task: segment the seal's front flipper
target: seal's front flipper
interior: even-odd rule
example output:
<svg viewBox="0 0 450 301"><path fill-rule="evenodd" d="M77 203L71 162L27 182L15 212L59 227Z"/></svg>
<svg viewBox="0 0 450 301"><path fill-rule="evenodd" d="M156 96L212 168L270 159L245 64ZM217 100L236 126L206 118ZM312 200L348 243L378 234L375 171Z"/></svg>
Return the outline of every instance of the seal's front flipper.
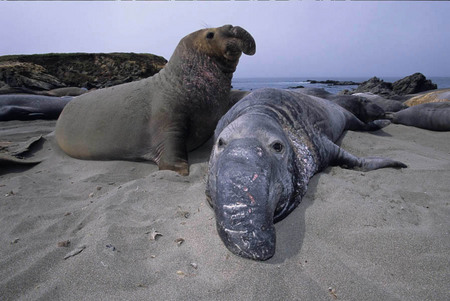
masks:
<svg viewBox="0 0 450 301"><path fill-rule="evenodd" d="M328 147L332 149L331 151L333 155L330 164L333 165L337 165L345 168L354 169L365 171L375 170L375 169L391 167L396 168L405 168L408 166L401 162L386 158L380 157L365 157L361 158L353 155L338 146L330 141L328 141Z"/></svg>
<svg viewBox="0 0 450 301"><path fill-rule="evenodd" d="M164 143L164 147L161 153L159 161L157 163L160 170L170 170L178 172L181 175L185 176L189 175L188 156L186 146L186 142L183 134L172 132L174 133L167 133L166 138Z"/></svg>
<svg viewBox="0 0 450 301"><path fill-rule="evenodd" d="M391 124L391 121L387 119L380 119L376 120L366 123L363 122L354 116L352 116L348 118L347 123L347 127L345 127L349 130L360 131L374 131L379 130Z"/></svg>

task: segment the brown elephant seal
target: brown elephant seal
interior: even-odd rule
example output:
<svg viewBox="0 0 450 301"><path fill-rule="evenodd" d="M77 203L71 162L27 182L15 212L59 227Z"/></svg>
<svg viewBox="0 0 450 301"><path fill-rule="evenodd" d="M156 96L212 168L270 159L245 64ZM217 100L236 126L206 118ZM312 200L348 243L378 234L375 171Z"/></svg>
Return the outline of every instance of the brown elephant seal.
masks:
<svg viewBox="0 0 450 301"><path fill-rule="evenodd" d="M423 93L416 95L412 95L414 96L403 103L408 106L413 106L425 103L439 102L450 101L450 89L446 88L448 89L443 89L437 90L430 92Z"/></svg>
<svg viewBox="0 0 450 301"><path fill-rule="evenodd" d="M231 80L242 52L251 56L256 52L256 46L253 37L243 28L226 25L221 27L204 29L189 34L180 41L168 63L160 72L149 78L87 93L75 98L63 111L56 125L56 140L62 150L72 157L83 159L112 160L151 160L158 164L160 170L172 170L186 176L189 172L187 152L206 142L212 134L218 121L232 105L230 99Z"/></svg>
<svg viewBox="0 0 450 301"><path fill-rule="evenodd" d="M38 93L37 94L49 96L55 96L59 97L70 96L78 96L86 93L89 91L85 88L73 87L64 87L62 88L58 88L47 91L43 91Z"/></svg>
<svg viewBox="0 0 450 301"><path fill-rule="evenodd" d="M392 123L406 125L436 131L450 131L450 101L446 101L442 102L432 102L415 105L404 110L396 112L390 112L386 113L385 118L389 119Z"/></svg>

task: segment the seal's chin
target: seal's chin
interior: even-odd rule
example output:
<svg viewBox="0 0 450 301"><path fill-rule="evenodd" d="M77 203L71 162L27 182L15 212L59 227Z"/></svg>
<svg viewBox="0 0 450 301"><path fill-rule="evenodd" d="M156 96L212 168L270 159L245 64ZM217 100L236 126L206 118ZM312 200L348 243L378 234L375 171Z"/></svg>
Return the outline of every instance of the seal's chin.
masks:
<svg viewBox="0 0 450 301"><path fill-rule="evenodd" d="M227 248L233 253L242 257L254 260L264 261L272 257L275 252L275 231L273 227L264 231L248 231L247 229L237 230L218 226L218 232Z"/></svg>
<svg viewBox="0 0 450 301"><path fill-rule="evenodd" d="M242 53L239 51L226 51L223 56L224 56L224 58L233 63L237 65L237 63Z"/></svg>

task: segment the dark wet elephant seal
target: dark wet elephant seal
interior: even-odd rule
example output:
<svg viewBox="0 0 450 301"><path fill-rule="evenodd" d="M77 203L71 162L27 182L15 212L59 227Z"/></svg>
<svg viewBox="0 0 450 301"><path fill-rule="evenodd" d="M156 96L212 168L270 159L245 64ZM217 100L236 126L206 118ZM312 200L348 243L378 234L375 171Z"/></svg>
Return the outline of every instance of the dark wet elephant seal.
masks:
<svg viewBox="0 0 450 301"><path fill-rule="evenodd" d="M418 104L401 111L386 113L386 118L392 121L392 123L406 125L436 131L450 131L450 100L445 102L437 102Z"/></svg>
<svg viewBox="0 0 450 301"><path fill-rule="evenodd" d="M0 95L0 121L18 120L53 119L57 119L64 107L68 104L72 97L56 97L36 95L19 94L17 95Z"/></svg>
<svg viewBox="0 0 450 301"><path fill-rule="evenodd" d="M156 162L161 170L173 170L185 176L189 173L187 158L187 152L199 146L210 138L219 119L231 106L229 97L232 77L242 53L253 55L256 49L254 38L242 28L226 25L218 28L203 29L190 34L181 40L166 66L157 74L149 78L87 93L78 97L64 109L56 125L56 139L59 145L66 153L75 158L105 160L115 159L128 160L150 160Z"/></svg>
<svg viewBox="0 0 450 301"><path fill-rule="evenodd" d="M369 122L374 120L381 119L384 115L385 111L379 106L368 99L359 96L349 95L337 95L330 93L326 91L322 88L305 88L296 90L294 90L308 95L319 97L330 100L354 114L357 118L364 122Z"/></svg>
<svg viewBox="0 0 450 301"><path fill-rule="evenodd" d="M257 260L265 260L273 256L275 249L275 232L274 223L283 219L299 204L306 191L309 180L313 175L330 165L337 165L349 168L357 168L365 171L388 167L407 167L403 163L380 157L359 158L349 153L334 143L345 130L377 130L389 124L388 120L379 120L366 124L362 122L349 112L330 101L292 91L273 89L264 89L255 91L242 99L220 120L215 132L215 142L210 159L206 193L208 201L214 209L218 233L227 248L237 255Z"/></svg>
<svg viewBox="0 0 450 301"><path fill-rule="evenodd" d="M378 95L370 93L356 93L351 95L355 96L359 96L368 99L380 107L386 112L396 112L404 109L408 107L400 100L387 99Z"/></svg>

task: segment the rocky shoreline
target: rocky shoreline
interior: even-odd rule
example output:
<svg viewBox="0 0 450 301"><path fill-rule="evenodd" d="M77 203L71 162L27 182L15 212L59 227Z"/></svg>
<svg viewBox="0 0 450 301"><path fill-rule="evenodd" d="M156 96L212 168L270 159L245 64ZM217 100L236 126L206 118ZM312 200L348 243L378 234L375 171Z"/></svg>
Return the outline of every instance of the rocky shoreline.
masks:
<svg viewBox="0 0 450 301"><path fill-rule="evenodd" d="M308 82L311 84L319 84L336 85L340 85L344 86L351 85L360 85L361 83L350 81L346 81L328 80L323 81L313 80L309 80L308 78L307 82Z"/></svg>
<svg viewBox="0 0 450 301"><path fill-rule="evenodd" d="M379 95L385 97L391 97L401 96L423 92L431 90L437 89L437 85L430 80L426 79L424 75L420 73L415 73L392 83L383 81L383 80L376 77L372 77L372 78L360 84L356 89L352 90L343 90L340 94L348 95L358 93L371 93Z"/></svg>
<svg viewBox="0 0 450 301"><path fill-rule="evenodd" d="M90 89L104 88L149 77L160 71L167 62L165 58L151 54L121 53L50 53L48 54L24 55L16 55L0 56L0 94L21 93L34 93L66 87L74 87Z"/></svg>

